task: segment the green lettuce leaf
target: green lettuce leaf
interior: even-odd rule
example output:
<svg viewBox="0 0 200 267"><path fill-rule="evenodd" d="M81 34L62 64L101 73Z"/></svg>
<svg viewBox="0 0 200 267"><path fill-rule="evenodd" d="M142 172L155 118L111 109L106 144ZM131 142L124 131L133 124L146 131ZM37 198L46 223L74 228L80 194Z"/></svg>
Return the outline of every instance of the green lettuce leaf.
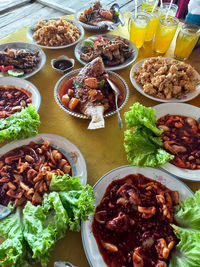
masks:
<svg viewBox="0 0 200 267"><path fill-rule="evenodd" d="M200 190L198 190L195 194L195 198L189 197L181 202L180 205L176 206L175 209L175 219L177 222L179 226L192 230L200 230Z"/></svg>
<svg viewBox="0 0 200 267"><path fill-rule="evenodd" d="M175 251L171 255L169 267L196 267L200 266L200 232L198 231L189 231L182 228L180 228L174 225L174 231L177 236L180 240L180 241L176 247Z"/></svg>
<svg viewBox="0 0 200 267"><path fill-rule="evenodd" d="M66 174L62 176L61 175L57 176L53 174L52 179L50 185L50 190L53 191L64 191L77 190L81 190L83 187L80 182L79 177L71 177L67 174Z"/></svg>
<svg viewBox="0 0 200 267"><path fill-rule="evenodd" d="M17 112L12 115L9 117L0 120L0 142L2 142L7 139L17 140L18 139L24 139L35 135L38 133L37 129L40 124L39 114L37 112L35 106L34 106L30 104L28 107L22 109L21 112Z"/></svg>
<svg viewBox="0 0 200 267"><path fill-rule="evenodd" d="M163 144L161 136L162 131L156 127L156 121L155 110L151 108L147 108L143 106L136 102L130 109L130 111L125 113L125 120L128 127L133 127L124 132L124 147L127 154L127 158L130 163L138 166L139 167L151 166L154 167L159 167L168 161L174 158L174 156L170 154L163 149Z"/></svg>
<svg viewBox="0 0 200 267"><path fill-rule="evenodd" d="M26 258L26 246L23 234L22 213L21 208L18 207L15 212L11 214L7 217L1 220L0 221L0 236L6 238L6 239L0 246L0 256L1 264L6 267L17 266L15 267L28 266L28 262Z"/></svg>

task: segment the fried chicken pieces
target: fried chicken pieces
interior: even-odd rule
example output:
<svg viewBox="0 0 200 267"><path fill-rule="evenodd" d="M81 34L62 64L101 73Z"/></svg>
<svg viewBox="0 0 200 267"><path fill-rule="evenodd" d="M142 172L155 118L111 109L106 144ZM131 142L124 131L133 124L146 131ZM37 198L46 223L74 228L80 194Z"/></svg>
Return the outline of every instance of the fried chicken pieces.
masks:
<svg viewBox="0 0 200 267"><path fill-rule="evenodd" d="M138 83L142 85L144 92L155 97L168 100L174 98L180 98L185 94L193 91L196 89L195 80L195 72L194 68L190 65L185 63L174 60L170 60L162 57L155 57L144 61L143 65L136 69L135 79Z"/></svg>

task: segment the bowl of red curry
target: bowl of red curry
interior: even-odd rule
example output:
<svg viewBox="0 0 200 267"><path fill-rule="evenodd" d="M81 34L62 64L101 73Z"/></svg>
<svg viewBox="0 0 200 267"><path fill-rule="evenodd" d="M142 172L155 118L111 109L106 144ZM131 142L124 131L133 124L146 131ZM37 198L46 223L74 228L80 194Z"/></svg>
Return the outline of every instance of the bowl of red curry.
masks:
<svg viewBox="0 0 200 267"><path fill-rule="evenodd" d="M200 181L200 108L189 104L179 103L166 103L157 105L153 108L156 110L157 124L158 128L163 129L162 137L163 141L164 149L171 154L174 155L174 159L169 162L164 164L162 168L175 175L184 179L195 181Z"/></svg>
<svg viewBox="0 0 200 267"><path fill-rule="evenodd" d="M56 84L54 90L54 96L57 103L64 111L73 116L84 119L91 119L83 113L84 107L87 106L87 102L92 102L95 104L104 105L105 107L104 117L110 116L116 113L115 98L114 91L110 87L108 83L105 79L98 80L95 90L84 84L77 81L76 77L82 69L76 69L65 75L60 78ZM118 98L118 104L119 110L122 109L128 100L129 94L129 90L128 86L122 77L116 73L111 71L107 71L108 76L111 81L119 88L120 94Z"/></svg>
<svg viewBox="0 0 200 267"><path fill-rule="evenodd" d="M94 186L95 202L96 209L94 215L89 217L89 220L82 223L82 238L83 244L90 266L99 267L120 267L124 266L128 267L145 266L143 267L164 266L168 266L172 252L178 242L172 228L171 223L175 223L173 207L188 196L193 196L192 191L182 182L178 179L164 171L152 167L141 168L131 165L117 168L109 172L99 179Z"/></svg>
<svg viewBox="0 0 200 267"><path fill-rule="evenodd" d="M33 104L36 108L37 112L39 110L41 102L41 98L39 90L30 82L26 80L18 78L12 77L4 77L0 79L0 119L5 118L10 116L16 112L20 112L23 108L27 107L29 104Z"/></svg>

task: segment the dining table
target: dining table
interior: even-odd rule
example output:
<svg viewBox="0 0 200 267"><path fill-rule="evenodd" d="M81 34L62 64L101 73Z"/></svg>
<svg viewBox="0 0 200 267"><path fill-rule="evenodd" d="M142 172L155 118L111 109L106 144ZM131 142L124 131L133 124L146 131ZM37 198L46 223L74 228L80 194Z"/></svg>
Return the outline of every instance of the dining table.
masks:
<svg viewBox="0 0 200 267"><path fill-rule="evenodd" d="M63 55L67 56L75 59L75 64L74 69L84 67L76 60L74 53L74 46L63 49L43 49L46 55L46 64L37 74L27 79L31 82L39 89L41 96L41 104L39 112L41 124L38 130L39 133L47 133L56 134L67 139L77 146L84 156L87 166L88 174L88 178L87 182L92 186L105 174L111 170L121 166L130 164L127 160L127 156L124 147L124 130L127 128L124 120L124 115L135 102L138 102L145 106L152 107L161 103L150 99L139 93L132 85L129 77L131 68L135 62L131 65L123 69L116 71L126 82L128 85L130 93L128 101L121 111L120 111L124 126L122 130L119 129L118 124L117 113L109 117L105 118L105 128L94 130L87 130L89 120L77 118L68 114L58 106L54 98L54 89L56 82L63 76L51 67L51 60ZM65 237L58 241L52 253L51 261L47 267L53 267L55 261L69 261L74 265L80 267L88 267L89 265L83 247L80 232L72 232L68 231ZM0 44L11 42L29 42L26 36L28 27L25 27L0 40ZM120 26L108 34L118 35L125 38L129 39L128 21L132 13L124 12L125 26ZM153 43L151 42L145 42L143 47L139 49L139 54L136 62L149 57L157 56L152 47ZM193 51L189 58L185 62L191 64L200 74L200 47ZM181 180L194 192L200 188L200 182ZM176 39L175 36L167 52L164 56L166 57L173 58ZM200 107L200 95L186 103ZM74 15L67 15L66 18L74 20ZM95 34L85 31L85 37ZM41 266L40 264L32 266ZM182 25L180 21L179 27Z"/></svg>

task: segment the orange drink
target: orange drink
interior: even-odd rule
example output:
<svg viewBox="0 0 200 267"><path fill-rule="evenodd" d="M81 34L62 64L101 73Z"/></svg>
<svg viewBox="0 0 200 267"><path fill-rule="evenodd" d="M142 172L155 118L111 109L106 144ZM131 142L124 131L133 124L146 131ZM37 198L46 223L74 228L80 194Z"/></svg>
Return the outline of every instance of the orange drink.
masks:
<svg viewBox="0 0 200 267"><path fill-rule="evenodd" d="M158 53L165 53L168 49L175 34L179 21L177 18L169 16L166 19L165 16L162 16L159 20L158 26L154 41L154 50Z"/></svg>
<svg viewBox="0 0 200 267"><path fill-rule="evenodd" d="M138 12L136 17L134 16L133 15L130 19L130 41L134 44L135 44L137 48L138 48L142 47L144 42L147 29L150 20L150 16L145 12Z"/></svg>
<svg viewBox="0 0 200 267"><path fill-rule="evenodd" d="M157 7L159 0L142 0L141 10L143 11L146 7L151 7L152 9L155 4Z"/></svg>
<svg viewBox="0 0 200 267"><path fill-rule="evenodd" d="M174 56L178 59L184 60L188 58L197 42L200 35L200 27L196 25L192 24L183 24L181 28L177 37L175 50L174 52Z"/></svg>
<svg viewBox="0 0 200 267"><path fill-rule="evenodd" d="M159 15L164 16L167 14L167 11L169 16L175 17L178 10L178 6L176 4L172 4L171 7L170 6L170 3L163 3L163 8L161 8L161 14ZM169 12L168 13L168 8L169 10ZM170 10L169 8L170 7Z"/></svg>
<svg viewBox="0 0 200 267"><path fill-rule="evenodd" d="M145 37L145 41L151 41L153 39L154 35L156 32L159 20L160 13L160 9L155 7L153 11L152 7L145 7L144 10L146 12L150 15L150 19L149 24L147 28L146 36Z"/></svg>

